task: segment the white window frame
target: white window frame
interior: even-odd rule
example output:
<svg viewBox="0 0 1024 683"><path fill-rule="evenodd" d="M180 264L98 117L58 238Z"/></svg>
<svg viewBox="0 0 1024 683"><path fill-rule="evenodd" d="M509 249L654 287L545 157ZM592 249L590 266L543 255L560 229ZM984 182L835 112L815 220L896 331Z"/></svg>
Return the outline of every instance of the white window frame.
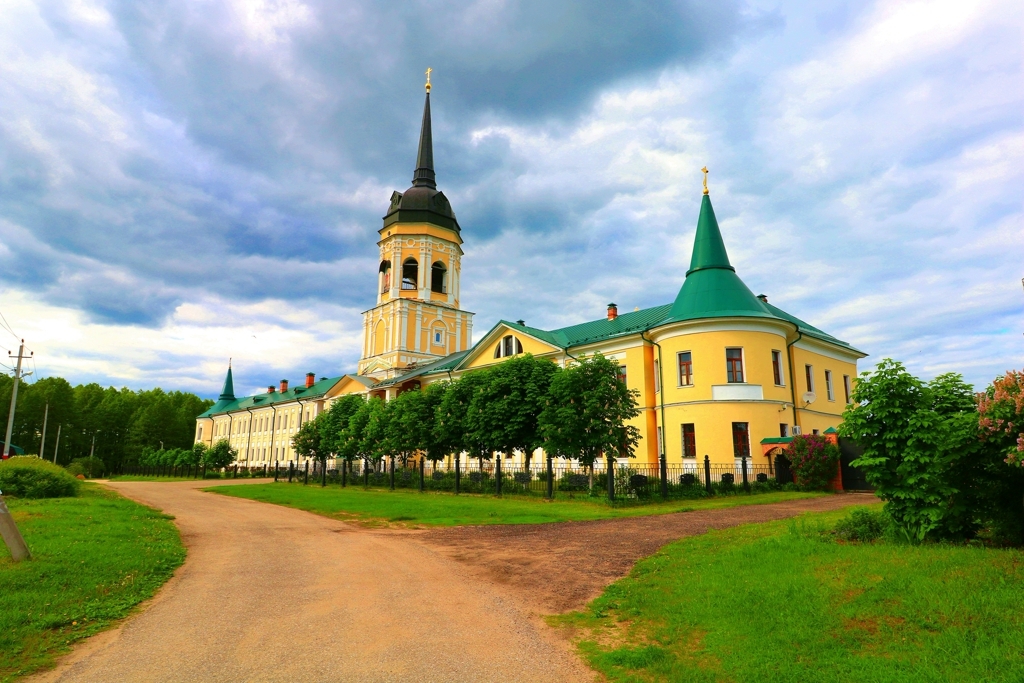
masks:
<svg viewBox="0 0 1024 683"><path fill-rule="evenodd" d="M852 388L850 379L850 375L843 375L844 384L844 388L846 403L848 406L851 402L852 394Z"/></svg>
<svg viewBox="0 0 1024 683"><path fill-rule="evenodd" d="M834 388L832 378L832 371L828 369L824 370L825 376L825 381L826 385L827 397L829 401L834 402L835 399L834 394Z"/></svg>
<svg viewBox="0 0 1024 683"><path fill-rule="evenodd" d="M694 379L693 354L691 350L678 351L676 355L677 385L679 388L690 387L694 387ZM687 384L682 383L681 363L680 358L685 353L690 353L690 382Z"/></svg>
<svg viewBox="0 0 1024 683"><path fill-rule="evenodd" d="M653 362L654 372L654 376L655 394L660 393L661 389L660 364L656 358Z"/></svg>
<svg viewBox="0 0 1024 683"><path fill-rule="evenodd" d="M815 383L813 373L813 364L805 364L805 380L808 384L807 389L808 392L815 392Z"/></svg>
<svg viewBox="0 0 1024 683"><path fill-rule="evenodd" d="M745 351L744 347L726 347L725 349L726 357L725 355L726 365L726 380L727 384L747 384L747 378L745 356ZM729 366L728 352L731 350L740 350L740 372L742 376L742 380L739 382L730 382L728 378Z"/></svg>
<svg viewBox="0 0 1024 683"><path fill-rule="evenodd" d="M783 387L786 386L785 381L785 369L783 357L781 350L772 349L773 375L773 380L775 379L774 374L774 364L776 357L778 358L779 374L778 379L775 383L775 386Z"/></svg>

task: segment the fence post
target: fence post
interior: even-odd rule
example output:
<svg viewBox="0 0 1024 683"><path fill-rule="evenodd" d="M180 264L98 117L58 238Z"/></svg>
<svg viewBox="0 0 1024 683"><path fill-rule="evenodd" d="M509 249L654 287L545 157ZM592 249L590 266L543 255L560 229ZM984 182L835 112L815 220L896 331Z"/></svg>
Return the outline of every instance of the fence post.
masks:
<svg viewBox="0 0 1024 683"><path fill-rule="evenodd" d="M549 500L553 499L553 459L551 455L547 453L547 497Z"/></svg>
<svg viewBox="0 0 1024 683"><path fill-rule="evenodd" d="M712 485L710 467L710 462L709 457L706 453L704 461L705 483L706 489L709 495L713 495L713 489Z"/></svg>
<svg viewBox="0 0 1024 683"><path fill-rule="evenodd" d="M322 488L326 486L326 475L327 469L326 465L327 463L325 458L321 465L322 470L321 475L321 484Z"/></svg>
<svg viewBox="0 0 1024 683"><path fill-rule="evenodd" d="M392 491L395 489L395 457L392 455L390 458L390 480L389 484Z"/></svg>
<svg viewBox="0 0 1024 683"><path fill-rule="evenodd" d="M207 467L205 463L204 462L202 469L202 474L201 478L205 480L206 471Z"/></svg>
<svg viewBox="0 0 1024 683"><path fill-rule="evenodd" d="M668 489L667 458L664 449L664 443L662 443L662 452L660 456L660 478L661 482L660 486L662 499L667 499L668 495ZM661 439L665 440L665 435L663 434Z"/></svg>
<svg viewBox="0 0 1024 683"><path fill-rule="evenodd" d="M425 459L425 457L421 455L419 463L419 489L421 493L424 491Z"/></svg>
<svg viewBox="0 0 1024 683"><path fill-rule="evenodd" d="M305 463L304 481L304 485L308 485L309 471L309 461L308 459Z"/></svg>
<svg viewBox="0 0 1024 683"><path fill-rule="evenodd" d="M347 484L347 477L348 467L350 462L347 457L342 460L342 475L341 479L343 489Z"/></svg>
<svg viewBox="0 0 1024 683"><path fill-rule="evenodd" d="M749 492L750 489L748 480L747 458L746 454L741 454L741 463L742 477L743 487L745 491Z"/></svg>
<svg viewBox="0 0 1024 683"><path fill-rule="evenodd" d="M615 496L614 493L614 482L613 459L612 455L609 452L606 456L607 462L607 471L606 475L607 481L607 492L609 501L614 501Z"/></svg>
<svg viewBox="0 0 1024 683"><path fill-rule="evenodd" d="M288 466L289 464L288 482L292 484L294 473L294 461L289 461Z"/></svg>
<svg viewBox="0 0 1024 683"><path fill-rule="evenodd" d="M496 496L501 496L502 492L502 481L501 458L501 454L495 454L496 470L495 474L496 492Z"/></svg>
<svg viewBox="0 0 1024 683"><path fill-rule="evenodd" d="M238 467L237 462L234 466L233 471L233 478L237 479L238 471Z"/></svg>
<svg viewBox="0 0 1024 683"><path fill-rule="evenodd" d="M274 480L276 482L278 482L279 478L279 465L277 461L275 461Z"/></svg>
<svg viewBox="0 0 1024 683"><path fill-rule="evenodd" d="M369 469L367 461L364 459L362 463L364 479L364 487L368 487L369 479Z"/></svg>
<svg viewBox="0 0 1024 683"><path fill-rule="evenodd" d="M460 464L461 456L458 454L456 454L455 459L455 493L457 496L460 492Z"/></svg>

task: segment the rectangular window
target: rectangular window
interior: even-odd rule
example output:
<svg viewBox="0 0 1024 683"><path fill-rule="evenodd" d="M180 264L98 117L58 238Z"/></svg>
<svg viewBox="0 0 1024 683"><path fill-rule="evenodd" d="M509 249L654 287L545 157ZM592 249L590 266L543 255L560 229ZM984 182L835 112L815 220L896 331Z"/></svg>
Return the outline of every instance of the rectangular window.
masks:
<svg viewBox="0 0 1024 683"><path fill-rule="evenodd" d="M780 423L780 437L784 438L789 436L789 428L788 424L784 423Z"/></svg>
<svg viewBox="0 0 1024 683"><path fill-rule="evenodd" d="M834 401L834 391L832 379L832 374L830 370L825 370L825 378L827 394L828 401Z"/></svg>
<svg viewBox="0 0 1024 683"><path fill-rule="evenodd" d="M679 383L680 386L692 386L693 382L693 378L692 355L690 351L678 353Z"/></svg>
<svg viewBox="0 0 1024 683"><path fill-rule="evenodd" d="M435 331L434 334L434 344L438 345L442 344L442 332L440 331Z"/></svg>
<svg viewBox="0 0 1024 683"><path fill-rule="evenodd" d="M845 399L846 404L851 404L851 384L849 375L844 375L843 378L844 385Z"/></svg>
<svg viewBox="0 0 1024 683"><path fill-rule="evenodd" d="M624 365L619 365L617 375L618 380L624 384L627 384L627 367Z"/></svg>
<svg viewBox="0 0 1024 683"><path fill-rule="evenodd" d="M808 363L805 367L805 371L806 389L809 393L814 391L813 374L813 366Z"/></svg>
<svg viewBox="0 0 1024 683"><path fill-rule="evenodd" d="M682 433L683 453L683 458L696 458L695 433L694 428L694 424L688 423L681 426Z"/></svg>
<svg viewBox="0 0 1024 683"><path fill-rule="evenodd" d="M782 356L781 352L777 350L772 350L772 362L774 381L775 385L780 386L784 386L782 360Z"/></svg>
<svg viewBox="0 0 1024 683"><path fill-rule="evenodd" d="M742 349L738 348L726 348L727 372L727 381L730 383L744 383L743 370Z"/></svg>
<svg viewBox="0 0 1024 683"><path fill-rule="evenodd" d="M813 435L819 435L819 430L817 429L813 429L812 432Z"/></svg>
<svg viewBox="0 0 1024 683"><path fill-rule="evenodd" d="M732 422L732 432L734 448L734 455L736 459L744 457L749 458L750 454L749 431L747 422Z"/></svg>
<svg viewBox="0 0 1024 683"><path fill-rule="evenodd" d="M659 361L655 359L654 364L654 377L655 393L660 392L660 368Z"/></svg>

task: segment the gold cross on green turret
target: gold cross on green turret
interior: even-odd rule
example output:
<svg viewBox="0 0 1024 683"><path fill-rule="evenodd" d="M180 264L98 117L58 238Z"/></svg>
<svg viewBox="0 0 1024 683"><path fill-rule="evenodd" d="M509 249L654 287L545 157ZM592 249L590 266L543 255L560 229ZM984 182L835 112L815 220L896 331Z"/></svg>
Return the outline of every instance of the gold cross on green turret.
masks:
<svg viewBox="0 0 1024 683"><path fill-rule="evenodd" d="M703 194L708 196L709 192L707 183L708 169L705 165L701 170L704 175L703 182Z"/></svg>
<svg viewBox="0 0 1024 683"><path fill-rule="evenodd" d="M427 93L429 93L431 89L430 75L433 70L429 66L425 72L426 76L426 81L425 88Z"/></svg>

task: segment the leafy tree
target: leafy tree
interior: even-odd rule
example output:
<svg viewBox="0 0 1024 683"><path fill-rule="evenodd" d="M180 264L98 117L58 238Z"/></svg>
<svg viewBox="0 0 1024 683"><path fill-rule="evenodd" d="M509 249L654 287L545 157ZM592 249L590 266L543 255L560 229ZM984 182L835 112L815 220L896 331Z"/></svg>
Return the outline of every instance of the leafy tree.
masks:
<svg viewBox="0 0 1024 683"><path fill-rule="evenodd" d="M313 459L325 466L330 452L326 447L322 434L326 421L326 412L311 420L304 423L299 429L293 438L293 443L296 453L300 456Z"/></svg>
<svg viewBox="0 0 1024 683"><path fill-rule="evenodd" d="M359 450L362 456L367 460L367 464L376 464L389 454L388 433L388 422L390 415L387 405L383 400L377 397L373 397L366 402L365 422L361 430ZM360 414L360 422L364 419Z"/></svg>
<svg viewBox="0 0 1024 683"><path fill-rule="evenodd" d="M433 436L438 448L448 453L456 454L465 451L472 457L478 458L482 464L483 460L491 458L492 445L489 440L482 438L484 430L480 428L473 411L474 407L474 398L481 390L488 380L488 370L482 370L464 374L460 379L449 383L437 407L435 428Z"/></svg>
<svg viewBox="0 0 1024 683"><path fill-rule="evenodd" d="M322 419L323 424L320 434L324 449L333 456L349 460L356 455L349 446L350 441L348 437L351 418L365 405L366 401L362 396L353 394L343 396L335 400L326 412L322 413L317 419Z"/></svg>
<svg viewBox="0 0 1024 683"><path fill-rule="evenodd" d="M853 464L864 469L867 480L884 500L890 517L913 539L969 538L976 533L981 523L980 511L987 506L984 490L989 483L979 436L978 415L974 407L971 388L956 374L939 375L932 382L924 383L909 373L901 363L885 358L872 373L863 373L852 397L854 402L845 412L839 434L857 441L864 453Z"/></svg>
<svg viewBox="0 0 1024 683"><path fill-rule="evenodd" d="M478 389L472 397L469 412L473 417L471 423L477 442L488 445L490 449L510 455L516 450L523 451L527 468L534 450L543 445L539 425L539 417L545 406L552 380L559 369L552 361L534 358L530 353L512 358L486 371Z"/></svg>
<svg viewBox="0 0 1024 683"><path fill-rule="evenodd" d="M546 450L554 454L563 454L579 460L583 464L592 468L595 460L604 454L620 458L632 458L640 437L639 429L625 422L639 415L636 390L630 390L618 378L617 365L600 354L582 359L575 365L555 374L552 378L547 403L539 419Z"/></svg>
<svg viewBox="0 0 1024 683"><path fill-rule="evenodd" d="M227 439L222 439L206 450L203 456L203 463L208 467L212 469L220 469L228 466L237 459L237 450L231 446Z"/></svg>

